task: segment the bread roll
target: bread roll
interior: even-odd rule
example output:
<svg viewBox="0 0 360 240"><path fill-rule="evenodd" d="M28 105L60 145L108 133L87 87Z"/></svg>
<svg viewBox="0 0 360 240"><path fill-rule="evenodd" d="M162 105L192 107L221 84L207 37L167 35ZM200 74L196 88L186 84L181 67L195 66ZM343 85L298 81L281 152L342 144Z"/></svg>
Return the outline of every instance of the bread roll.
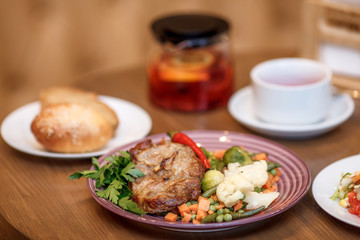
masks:
<svg viewBox="0 0 360 240"><path fill-rule="evenodd" d="M104 103L99 100L97 94L93 92L78 89L69 87L63 87L57 86L55 87L51 87L44 90L40 92L40 100L42 108L45 108L52 104L65 103L70 103L81 104L85 106L89 107L101 113L110 124L112 128L114 134L119 124L119 121L115 112L108 106Z"/></svg>
<svg viewBox="0 0 360 240"><path fill-rule="evenodd" d="M38 141L49 151L64 153L80 153L94 151L103 147L112 137L112 128L108 121L98 112L90 108L83 105L66 103L51 105L43 109L34 119L31 125L31 130Z"/></svg>

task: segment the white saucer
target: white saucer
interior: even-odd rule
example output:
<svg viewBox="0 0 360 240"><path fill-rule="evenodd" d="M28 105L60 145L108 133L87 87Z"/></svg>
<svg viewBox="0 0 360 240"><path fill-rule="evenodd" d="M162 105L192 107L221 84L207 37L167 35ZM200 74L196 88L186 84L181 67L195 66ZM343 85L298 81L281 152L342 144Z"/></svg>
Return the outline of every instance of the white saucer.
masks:
<svg viewBox="0 0 360 240"><path fill-rule="evenodd" d="M233 94L228 103L228 109L232 117L250 129L261 134L278 137L285 138L297 139L314 137L320 135L333 129L348 119L352 114L354 110L354 101L348 94L338 94L333 96L329 116L323 121L318 123L303 125L278 125L261 121L255 117L253 106L253 90L251 86L247 86Z"/></svg>
<svg viewBox="0 0 360 240"><path fill-rule="evenodd" d="M37 142L30 129L31 123L34 118L40 111L40 102L33 102L25 105L15 110L6 117L2 123L1 128L1 133L2 137L6 143L15 149L33 155L45 157L67 159L86 158L99 156L104 154L117 147L144 137L149 133L152 127L152 121L148 113L143 109L137 105L128 101L108 96L101 96L98 98L114 110L118 117L119 121L119 126L116 131L114 137L101 149L94 152L66 154L46 151L41 144Z"/></svg>

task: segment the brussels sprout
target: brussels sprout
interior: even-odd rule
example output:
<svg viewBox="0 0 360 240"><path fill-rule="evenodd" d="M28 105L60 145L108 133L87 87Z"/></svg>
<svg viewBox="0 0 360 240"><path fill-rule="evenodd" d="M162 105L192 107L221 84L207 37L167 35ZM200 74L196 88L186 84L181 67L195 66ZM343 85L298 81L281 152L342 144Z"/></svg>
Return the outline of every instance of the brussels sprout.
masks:
<svg viewBox="0 0 360 240"><path fill-rule="evenodd" d="M220 159L216 158L212 158L210 163L211 169L217 170L219 171L223 171L221 170L225 167L225 163Z"/></svg>
<svg viewBox="0 0 360 240"><path fill-rule="evenodd" d="M218 170L216 169L217 167L218 162L219 164L219 159L215 158L213 159L211 159L210 163L211 169L213 169Z"/></svg>
<svg viewBox="0 0 360 240"><path fill-rule="evenodd" d="M227 166L229 163L233 163L238 162L241 166L248 165L253 163L250 156L249 155L245 150L238 146L234 146L230 148L224 153L223 160Z"/></svg>
<svg viewBox="0 0 360 240"><path fill-rule="evenodd" d="M204 176L201 183L202 185L202 191L204 192L217 186L223 181L224 177L224 176L220 171L214 170L208 170L204 175Z"/></svg>

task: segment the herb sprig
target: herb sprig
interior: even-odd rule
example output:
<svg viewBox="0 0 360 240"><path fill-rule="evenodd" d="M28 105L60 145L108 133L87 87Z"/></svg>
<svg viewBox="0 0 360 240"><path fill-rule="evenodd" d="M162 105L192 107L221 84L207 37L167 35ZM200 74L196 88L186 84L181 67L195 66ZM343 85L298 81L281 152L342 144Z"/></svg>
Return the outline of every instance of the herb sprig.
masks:
<svg viewBox="0 0 360 240"><path fill-rule="evenodd" d="M133 194L128 186L128 182L134 182L135 178L138 178L144 176L142 171L134 168L135 164L131 160L130 155L128 151L120 151L120 155L115 154L103 159L108 162L100 168L100 166L97 158L92 158L92 164L95 170L88 170L76 172L69 176L69 179L78 179L82 177L90 178L96 181L96 192L97 196L110 200L113 203L119 206L123 209L137 214L142 215L146 213L133 202L130 198Z"/></svg>

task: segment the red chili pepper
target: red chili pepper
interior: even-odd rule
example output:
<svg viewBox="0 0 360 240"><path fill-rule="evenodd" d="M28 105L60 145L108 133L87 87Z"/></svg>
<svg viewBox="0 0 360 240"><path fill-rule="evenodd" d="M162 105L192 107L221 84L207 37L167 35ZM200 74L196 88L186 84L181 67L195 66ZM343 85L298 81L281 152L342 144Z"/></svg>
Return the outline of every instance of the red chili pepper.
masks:
<svg viewBox="0 0 360 240"><path fill-rule="evenodd" d="M178 143L180 143L189 146L195 153L203 163L208 170L210 168L210 164L204 153L196 144L192 139L185 134L181 132L169 132L166 134L168 134L173 142Z"/></svg>

